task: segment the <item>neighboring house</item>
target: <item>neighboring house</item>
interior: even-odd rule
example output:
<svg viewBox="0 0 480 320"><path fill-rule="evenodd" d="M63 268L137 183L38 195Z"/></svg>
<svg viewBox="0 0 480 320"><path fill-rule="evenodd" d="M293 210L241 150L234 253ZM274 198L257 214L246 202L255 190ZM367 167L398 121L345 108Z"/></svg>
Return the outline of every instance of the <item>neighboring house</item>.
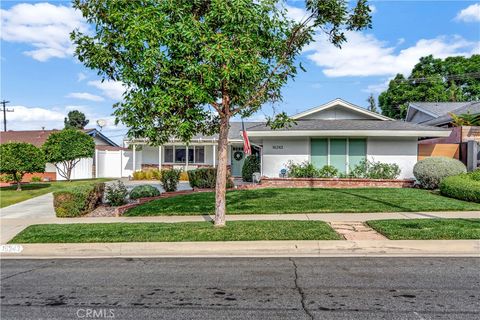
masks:
<svg viewBox="0 0 480 320"><path fill-rule="evenodd" d="M10 130L5 132L0 132L0 144L11 142L23 142L32 144L38 147L42 146L53 132L57 132L59 130L40 130L14 131ZM75 167L72 172L72 179L86 179L96 177L95 166L95 157L82 159ZM116 150L121 149L117 144L104 135L99 131L95 129L85 129L84 132L91 136L95 141L97 152L100 150ZM59 175L54 165L50 163L47 163L44 173L39 173L33 174L35 176L39 176L45 179L52 180L64 180L64 178ZM29 180L32 175L25 175L25 179Z"/></svg>
<svg viewBox="0 0 480 320"><path fill-rule="evenodd" d="M443 156L455 158L460 160L466 164L469 170L473 170L479 165L480 161L480 127L474 126L453 127L452 119L451 114L460 115L469 113L476 114L480 114L480 101L473 102L413 102L409 103L406 119L407 122L438 127L452 127L452 132L448 137L440 138L431 138L419 140L419 159L431 156Z"/></svg>
<svg viewBox="0 0 480 320"><path fill-rule="evenodd" d="M480 113L480 102L410 102L407 111L406 120L407 122L440 127L452 127L452 120L450 113L457 115L470 113L471 114L476 114Z"/></svg>
<svg viewBox="0 0 480 320"><path fill-rule="evenodd" d="M255 153L260 156L262 176L277 177L290 161L298 163L306 161L312 162L318 169L328 164L334 166L341 172L346 173L363 159L399 164L402 171L401 178L413 178L413 167L417 160L417 143L419 138L434 137L448 137L452 130L394 120L350 103L341 99L336 99L327 103L292 116L296 123L290 127L278 130L272 130L263 122L246 122L245 126ZM181 168L185 170L207 166L217 166L217 136L196 136L188 146L179 141L172 140L160 147L148 146L148 142L141 138L125 142L134 149L132 169L139 170L150 167L160 168ZM240 122L232 122L229 135L228 163L233 176L240 176L244 160L243 147Z"/></svg>

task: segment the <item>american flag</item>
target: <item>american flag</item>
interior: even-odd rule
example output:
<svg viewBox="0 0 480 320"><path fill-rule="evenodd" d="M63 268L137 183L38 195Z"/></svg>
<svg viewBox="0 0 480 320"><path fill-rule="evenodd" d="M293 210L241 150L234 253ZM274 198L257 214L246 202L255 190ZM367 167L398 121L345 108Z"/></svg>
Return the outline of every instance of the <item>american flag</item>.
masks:
<svg viewBox="0 0 480 320"><path fill-rule="evenodd" d="M249 155L251 155L251 147L246 129L245 128L243 120L242 121L242 135L244 143L243 145L244 153L244 154Z"/></svg>

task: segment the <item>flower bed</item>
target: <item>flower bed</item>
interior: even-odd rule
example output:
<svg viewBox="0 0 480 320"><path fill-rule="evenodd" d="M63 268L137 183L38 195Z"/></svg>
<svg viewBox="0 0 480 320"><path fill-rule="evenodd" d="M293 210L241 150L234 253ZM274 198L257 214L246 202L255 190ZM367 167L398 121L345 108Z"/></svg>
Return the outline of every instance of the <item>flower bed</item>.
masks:
<svg viewBox="0 0 480 320"><path fill-rule="evenodd" d="M345 188L363 188L372 187L395 188L410 188L414 186L414 179L373 179L351 178L271 178L263 177L260 182L260 186L266 188Z"/></svg>

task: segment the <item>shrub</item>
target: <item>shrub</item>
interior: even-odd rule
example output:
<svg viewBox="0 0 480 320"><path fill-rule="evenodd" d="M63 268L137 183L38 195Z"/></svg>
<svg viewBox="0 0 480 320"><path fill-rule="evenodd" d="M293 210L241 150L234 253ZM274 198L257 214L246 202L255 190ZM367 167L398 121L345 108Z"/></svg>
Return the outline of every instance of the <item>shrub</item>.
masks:
<svg viewBox="0 0 480 320"><path fill-rule="evenodd" d="M160 180L161 174L160 170L158 169L150 168L150 169L139 171L137 171L133 172L133 179L136 180Z"/></svg>
<svg viewBox="0 0 480 320"><path fill-rule="evenodd" d="M118 206L122 205L126 203L126 199L128 192L125 186L121 181L117 181L117 182L111 184L106 187L106 194L105 196L106 202L112 206Z"/></svg>
<svg viewBox="0 0 480 320"><path fill-rule="evenodd" d="M30 181L33 182L41 182L42 180L42 178L38 176L32 176Z"/></svg>
<svg viewBox="0 0 480 320"><path fill-rule="evenodd" d="M471 179L475 181L480 181L480 168L470 173L469 174Z"/></svg>
<svg viewBox="0 0 480 320"><path fill-rule="evenodd" d="M160 191L156 188L150 185L138 185L140 186L135 186L130 192L129 197L134 200L136 199L150 197L155 197L160 195Z"/></svg>
<svg viewBox="0 0 480 320"><path fill-rule="evenodd" d="M440 184L440 190L441 194L450 197L462 200L476 202L480 203L480 181L475 179L479 178L478 177L480 170L467 174L459 174L461 175L447 177L442 180Z"/></svg>
<svg viewBox="0 0 480 320"><path fill-rule="evenodd" d="M397 164L384 163L365 159L358 164L353 168L347 176L353 178L376 179L396 179L400 175L401 171Z"/></svg>
<svg viewBox="0 0 480 320"><path fill-rule="evenodd" d="M443 157L430 157L423 160L417 162L414 167L413 172L415 177L423 188L430 189L436 189L444 178L461 174L466 172L466 168L463 163L455 159Z"/></svg>
<svg viewBox="0 0 480 320"><path fill-rule="evenodd" d="M291 161L290 160L287 164L288 175L289 177L298 178L314 178L319 177L319 173L312 163L310 163L307 161L297 164Z"/></svg>
<svg viewBox="0 0 480 320"><path fill-rule="evenodd" d="M216 168L199 168L197 169L188 171L188 178L191 188L207 188L214 189L216 186ZM233 188L233 183L229 175L227 178L227 183L226 188Z"/></svg>
<svg viewBox="0 0 480 320"><path fill-rule="evenodd" d="M189 179L188 173L183 171L181 171L179 179L181 181L188 181Z"/></svg>
<svg viewBox="0 0 480 320"><path fill-rule="evenodd" d="M3 174L1 175L0 176L0 182L9 182L14 181L14 178L12 174Z"/></svg>
<svg viewBox="0 0 480 320"><path fill-rule="evenodd" d="M169 170L162 171L161 177L161 181L165 190L165 191L169 192L176 191L177 189L178 183L180 179L180 176L182 172L181 170L173 169Z"/></svg>
<svg viewBox="0 0 480 320"><path fill-rule="evenodd" d="M324 165L318 172L318 176L322 178L331 178L336 177L339 175L339 171L334 167L330 165Z"/></svg>
<svg viewBox="0 0 480 320"><path fill-rule="evenodd" d="M255 155L249 155L245 160L242 169L242 177L243 181L250 182L252 182L252 177L253 173L258 172L260 172L260 158Z"/></svg>
<svg viewBox="0 0 480 320"><path fill-rule="evenodd" d="M133 172L133 180L145 180L145 172L141 171L137 171Z"/></svg>
<svg viewBox="0 0 480 320"><path fill-rule="evenodd" d="M104 191L104 183L98 183L90 185L85 185L70 187L62 191L53 192L54 198L54 207L57 217L78 217L88 213L94 210L102 200Z"/></svg>

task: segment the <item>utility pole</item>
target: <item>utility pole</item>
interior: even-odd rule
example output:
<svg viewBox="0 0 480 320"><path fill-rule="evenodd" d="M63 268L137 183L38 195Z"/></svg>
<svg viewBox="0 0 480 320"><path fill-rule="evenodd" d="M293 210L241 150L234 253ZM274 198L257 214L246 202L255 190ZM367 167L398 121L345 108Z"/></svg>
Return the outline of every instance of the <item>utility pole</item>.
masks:
<svg viewBox="0 0 480 320"><path fill-rule="evenodd" d="M4 130L6 133L7 129L7 125L6 112L14 112L14 109L7 109L6 106L7 103L10 103L10 101L2 100L4 101L0 101L0 105L1 103L3 107L2 106L4 125Z"/></svg>

